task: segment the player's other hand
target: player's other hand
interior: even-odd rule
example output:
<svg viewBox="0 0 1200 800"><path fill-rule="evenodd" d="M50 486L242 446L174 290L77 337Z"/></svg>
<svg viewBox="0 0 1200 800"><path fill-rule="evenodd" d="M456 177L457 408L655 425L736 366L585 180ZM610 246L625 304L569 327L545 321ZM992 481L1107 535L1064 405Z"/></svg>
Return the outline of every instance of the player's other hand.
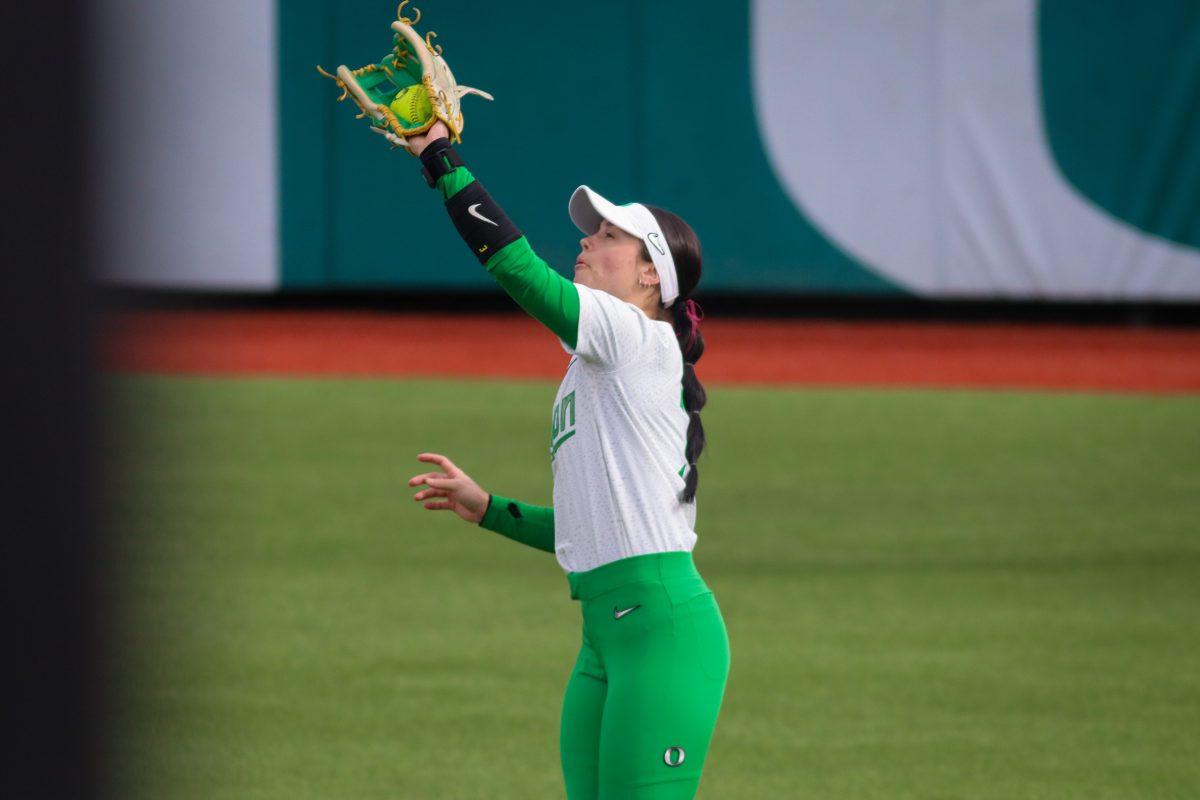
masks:
<svg viewBox="0 0 1200 800"><path fill-rule="evenodd" d="M449 130L445 123L439 119L432 125L430 129L423 134L406 137L409 147L414 154L419 156L428 143L441 138L449 138L450 134Z"/></svg>
<svg viewBox="0 0 1200 800"><path fill-rule="evenodd" d="M424 485L426 487L414 495L413 501L424 501L424 508L431 510L453 510L463 519L477 524L482 520L489 501L489 493L485 491L447 457L436 453L420 453L417 460L437 464L443 471L418 474L408 480L409 487ZM443 498L434 501L429 498Z"/></svg>

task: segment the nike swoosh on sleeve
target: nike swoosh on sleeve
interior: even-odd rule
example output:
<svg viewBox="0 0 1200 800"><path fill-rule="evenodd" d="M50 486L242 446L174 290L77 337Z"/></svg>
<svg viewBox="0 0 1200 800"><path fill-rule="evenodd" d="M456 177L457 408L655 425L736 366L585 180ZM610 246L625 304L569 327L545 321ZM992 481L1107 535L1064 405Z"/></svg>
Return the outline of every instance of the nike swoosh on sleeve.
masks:
<svg viewBox="0 0 1200 800"><path fill-rule="evenodd" d="M481 203L472 204L468 209L468 213L473 216L494 226L499 227L498 223L491 220L484 216L476 210Z"/></svg>

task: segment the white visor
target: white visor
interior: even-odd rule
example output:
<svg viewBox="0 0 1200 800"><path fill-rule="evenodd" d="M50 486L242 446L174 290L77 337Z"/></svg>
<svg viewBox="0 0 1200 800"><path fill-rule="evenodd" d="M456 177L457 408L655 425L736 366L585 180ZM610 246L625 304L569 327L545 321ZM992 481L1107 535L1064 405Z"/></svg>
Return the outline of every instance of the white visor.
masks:
<svg viewBox="0 0 1200 800"><path fill-rule="evenodd" d="M631 203L620 206L614 204L583 184L574 191L569 201L569 216L579 229L589 236L598 231L602 219L636 237L644 243L659 276L662 304L669 308L678 296L678 280L673 259L662 231L654 215L644 206L638 203Z"/></svg>

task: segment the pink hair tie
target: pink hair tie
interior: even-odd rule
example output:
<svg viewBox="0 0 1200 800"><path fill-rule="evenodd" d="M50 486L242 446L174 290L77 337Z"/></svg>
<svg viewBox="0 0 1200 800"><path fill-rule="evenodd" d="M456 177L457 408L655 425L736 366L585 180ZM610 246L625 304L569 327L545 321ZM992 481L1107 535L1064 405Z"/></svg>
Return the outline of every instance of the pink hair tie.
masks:
<svg viewBox="0 0 1200 800"><path fill-rule="evenodd" d="M704 314L699 305L690 297L685 300L685 312L691 323L692 332L689 335L688 346L689 348L694 344L696 333L699 327L699 322L704 318Z"/></svg>

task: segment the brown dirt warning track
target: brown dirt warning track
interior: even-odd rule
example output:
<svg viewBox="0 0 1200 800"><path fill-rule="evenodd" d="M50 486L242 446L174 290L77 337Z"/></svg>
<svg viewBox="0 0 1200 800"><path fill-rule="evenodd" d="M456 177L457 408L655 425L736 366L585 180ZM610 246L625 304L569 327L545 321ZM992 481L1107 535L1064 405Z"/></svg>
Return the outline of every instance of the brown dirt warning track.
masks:
<svg viewBox="0 0 1200 800"><path fill-rule="evenodd" d="M708 350L696 369L702 382L794 385L991 388L1200 394L1200 330L1072 325L714 319L702 322ZM108 371L229 375L423 376L560 379L569 357L552 334L523 314L436 314L309 310L123 311L107 320L102 362Z"/></svg>

